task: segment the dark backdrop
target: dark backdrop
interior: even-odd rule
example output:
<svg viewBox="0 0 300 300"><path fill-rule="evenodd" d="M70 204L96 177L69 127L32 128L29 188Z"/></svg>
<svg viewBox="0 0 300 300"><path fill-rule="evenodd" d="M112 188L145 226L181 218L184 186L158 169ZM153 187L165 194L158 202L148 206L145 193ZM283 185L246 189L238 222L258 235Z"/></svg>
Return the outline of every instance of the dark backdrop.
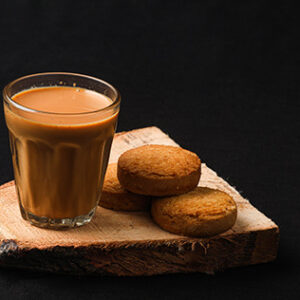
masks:
<svg viewBox="0 0 300 300"><path fill-rule="evenodd" d="M122 103L118 131L153 125L158 126L184 147L198 153L201 159L232 184L259 209L280 225L281 235L278 258L272 263L233 269L211 276L200 274L170 275L139 278L93 278L52 275L22 271L0 269L0 298L5 295L13 299L49 298L54 299L82 298L86 297L100 299L111 297L117 299L166 298L207 299L221 297L239 299L247 297L259 299L285 299L299 296L299 190L299 119L300 69L299 29L295 7L287 0L280 5L267 1L237 1L233 3L225 1L57 1L0 1L0 85L2 89L5 84L19 76L37 72L54 71L67 71L89 74L111 82L122 92ZM13 178L6 128L1 107L0 134L0 184Z"/></svg>

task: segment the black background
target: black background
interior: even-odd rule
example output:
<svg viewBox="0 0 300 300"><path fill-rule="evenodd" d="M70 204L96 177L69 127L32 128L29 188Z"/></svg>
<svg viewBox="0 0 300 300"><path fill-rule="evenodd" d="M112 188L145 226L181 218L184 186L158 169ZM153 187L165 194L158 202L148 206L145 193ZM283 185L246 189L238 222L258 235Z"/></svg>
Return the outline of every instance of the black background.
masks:
<svg viewBox="0 0 300 300"><path fill-rule="evenodd" d="M280 225L281 235L278 258L271 263L228 270L212 276L200 274L183 274L136 278L78 277L45 274L23 271L0 269L0 296L15 299L49 298L54 299L84 298L145 299L169 298L204 299L220 298L291 299L299 296L299 200L299 127L300 66L299 31L296 8L292 2L284 1L279 5L269 1L113 1L0 1L0 87L20 76L38 72L55 71L67 71L87 74L101 78L115 85L123 95L118 128L119 131L154 125L158 126L182 146L199 154L202 160L232 184L260 210ZM1 107L0 136L0 184L13 178L6 127Z"/></svg>

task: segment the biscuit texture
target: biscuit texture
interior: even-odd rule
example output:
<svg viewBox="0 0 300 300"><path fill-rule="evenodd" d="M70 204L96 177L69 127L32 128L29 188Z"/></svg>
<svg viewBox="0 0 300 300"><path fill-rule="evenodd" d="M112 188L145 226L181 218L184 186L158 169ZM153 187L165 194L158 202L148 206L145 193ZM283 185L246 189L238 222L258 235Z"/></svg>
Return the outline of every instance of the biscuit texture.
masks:
<svg viewBox="0 0 300 300"><path fill-rule="evenodd" d="M117 164L109 164L107 170L105 177L102 193L99 203L99 205L105 208L122 211L139 211L146 210L150 209L150 198L146 196L134 194L127 191L121 186L117 177Z"/></svg>
<svg viewBox="0 0 300 300"><path fill-rule="evenodd" d="M163 198L157 198L152 201L151 213L154 220L160 227L170 232L183 235L198 237L204 237L213 236L226 231L234 225L237 217L237 207L235 202L231 196L221 191L203 187L198 187L191 192L182 195Z"/></svg>
<svg viewBox="0 0 300 300"><path fill-rule="evenodd" d="M122 186L126 189L134 193L139 194L155 196L166 196L182 194L187 192L195 188L199 181L201 173L201 162L198 156L194 153L179 147L160 145L145 145L127 151L121 155L118 161L118 178Z"/></svg>

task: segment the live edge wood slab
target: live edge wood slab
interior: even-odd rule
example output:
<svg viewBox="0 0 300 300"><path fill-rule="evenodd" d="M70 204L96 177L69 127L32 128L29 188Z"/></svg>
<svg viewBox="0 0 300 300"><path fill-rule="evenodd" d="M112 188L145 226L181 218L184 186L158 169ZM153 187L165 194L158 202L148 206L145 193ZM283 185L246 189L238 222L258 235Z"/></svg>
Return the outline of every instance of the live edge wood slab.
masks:
<svg viewBox="0 0 300 300"><path fill-rule="evenodd" d="M13 181L2 185L0 189L0 265L11 267L25 268L34 270L78 274L94 274L127 276L148 275L183 272L198 272L213 273L217 271L232 267L268 262L276 258L279 238L279 230L276 224L255 208L232 187L203 163L201 179L199 185L220 189L232 195L238 206L238 218L233 228L223 234L209 238L190 238L169 233L161 229L153 223L149 214L145 212L116 212L99 207L91 223L85 226L75 229L63 231L41 229L30 225L21 218ZM147 144L158 144L177 145L171 138L155 126L117 134L113 142L110 162L116 162L121 153L131 148Z"/></svg>

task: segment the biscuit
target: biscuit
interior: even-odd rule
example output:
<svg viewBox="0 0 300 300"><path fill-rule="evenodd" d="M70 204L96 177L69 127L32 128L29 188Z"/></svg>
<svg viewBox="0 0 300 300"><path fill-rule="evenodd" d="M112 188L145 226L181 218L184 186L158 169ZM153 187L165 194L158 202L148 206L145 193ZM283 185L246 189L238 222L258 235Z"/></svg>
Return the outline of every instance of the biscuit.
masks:
<svg viewBox="0 0 300 300"><path fill-rule="evenodd" d="M146 210L150 208L150 198L146 196L134 194L127 191L121 186L118 180L117 175L117 163L113 164L109 164L107 170L105 177L102 193L99 203L102 207L114 210L129 211L139 211Z"/></svg>
<svg viewBox="0 0 300 300"><path fill-rule="evenodd" d="M195 188L199 182L201 171L201 162L198 156L194 153L179 147L160 145L145 145L127 151L121 155L118 161L118 179L123 187L133 193L154 196L166 196L182 194L187 192Z"/></svg>
<svg viewBox="0 0 300 300"><path fill-rule="evenodd" d="M204 237L216 235L226 231L234 225L237 217L237 207L235 201L227 194L221 191L212 189L205 187L197 187L196 189L186 194L170 197L154 199L152 202L151 213L154 220L159 226L167 231L177 234L198 237Z"/></svg>

